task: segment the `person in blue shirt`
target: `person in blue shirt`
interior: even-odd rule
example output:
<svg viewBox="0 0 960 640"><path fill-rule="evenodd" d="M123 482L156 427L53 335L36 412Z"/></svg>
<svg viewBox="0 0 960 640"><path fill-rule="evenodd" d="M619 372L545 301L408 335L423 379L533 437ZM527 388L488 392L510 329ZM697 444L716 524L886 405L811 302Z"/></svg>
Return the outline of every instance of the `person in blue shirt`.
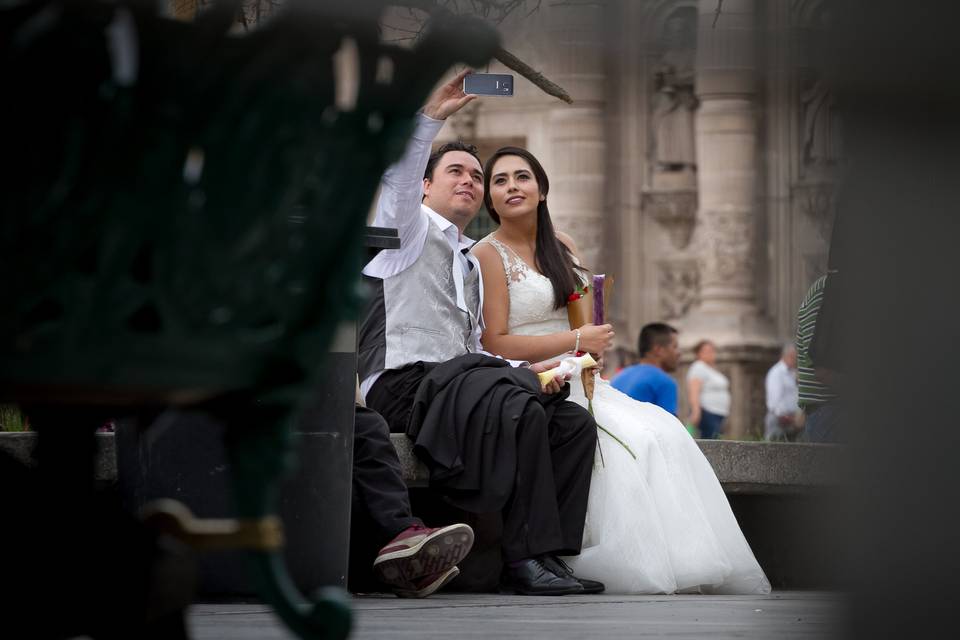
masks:
<svg viewBox="0 0 960 640"><path fill-rule="evenodd" d="M655 404L676 416L677 410L677 384L669 374L677 370L680 354L676 329L664 323L657 322L645 325L640 332L638 343L638 351L640 355L640 363L626 368L611 381L613 387L636 400Z"/></svg>

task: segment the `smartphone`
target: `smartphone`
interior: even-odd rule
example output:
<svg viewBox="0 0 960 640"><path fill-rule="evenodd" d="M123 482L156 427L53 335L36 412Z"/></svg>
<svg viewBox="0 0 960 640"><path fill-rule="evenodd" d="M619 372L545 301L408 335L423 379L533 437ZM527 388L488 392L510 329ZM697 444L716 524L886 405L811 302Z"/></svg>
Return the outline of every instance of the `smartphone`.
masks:
<svg viewBox="0 0 960 640"><path fill-rule="evenodd" d="M497 74L475 73L464 76L463 83L463 93L490 96L513 96L513 76L509 74Z"/></svg>

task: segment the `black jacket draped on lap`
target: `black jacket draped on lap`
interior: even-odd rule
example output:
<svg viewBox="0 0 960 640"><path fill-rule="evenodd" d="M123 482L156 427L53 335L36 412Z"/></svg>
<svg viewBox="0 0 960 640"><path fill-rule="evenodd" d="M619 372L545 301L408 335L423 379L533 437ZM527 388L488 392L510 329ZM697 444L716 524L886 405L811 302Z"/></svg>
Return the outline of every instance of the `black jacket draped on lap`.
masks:
<svg viewBox="0 0 960 640"><path fill-rule="evenodd" d="M507 361L479 354L470 354L436 366L428 372L418 387L406 433L414 442L415 455L430 469L430 485L446 494L454 506L477 513L497 511L504 507L513 490L517 461L517 426L528 403L541 403L549 420L556 405L568 398L569 386L557 394L543 395L537 375L529 369L511 367Z"/></svg>

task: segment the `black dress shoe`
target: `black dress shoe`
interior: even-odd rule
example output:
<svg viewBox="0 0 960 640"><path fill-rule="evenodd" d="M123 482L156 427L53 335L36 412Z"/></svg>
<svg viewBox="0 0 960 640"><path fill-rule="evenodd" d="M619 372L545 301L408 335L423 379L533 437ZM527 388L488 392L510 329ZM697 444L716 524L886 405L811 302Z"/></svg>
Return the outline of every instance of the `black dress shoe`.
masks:
<svg viewBox="0 0 960 640"><path fill-rule="evenodd" d="M556 574L547 567L543 559L536 558L525 561L517 566L507 565L504 570L500 591L525 595L559 595L582 594L584 589L581 583L574 578Z"/></svg>
<svg viewBox="0 0 960 640"><path fill-rule="evenodd" d="M571 578L577 581L582 585L584 594L593 594L602 593L605 589L605 585L598 581L581 578L574 575L572 570L564 561L557 557L551 555L547 555L542 558L544 563L553 573Z"/></svg>

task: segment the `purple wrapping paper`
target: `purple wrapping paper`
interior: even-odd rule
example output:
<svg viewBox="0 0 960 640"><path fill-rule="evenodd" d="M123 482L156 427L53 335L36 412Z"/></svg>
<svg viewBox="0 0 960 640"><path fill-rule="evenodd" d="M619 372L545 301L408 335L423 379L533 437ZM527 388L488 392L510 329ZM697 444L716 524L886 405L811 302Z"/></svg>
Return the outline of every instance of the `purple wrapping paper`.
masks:
<svg viewBox="0 0 960 640"><path fill-rule="evenodd" d="M598 326L604 324L604 286L605 274L598 274L593 276L593 320L593 324Z"/></svg>

